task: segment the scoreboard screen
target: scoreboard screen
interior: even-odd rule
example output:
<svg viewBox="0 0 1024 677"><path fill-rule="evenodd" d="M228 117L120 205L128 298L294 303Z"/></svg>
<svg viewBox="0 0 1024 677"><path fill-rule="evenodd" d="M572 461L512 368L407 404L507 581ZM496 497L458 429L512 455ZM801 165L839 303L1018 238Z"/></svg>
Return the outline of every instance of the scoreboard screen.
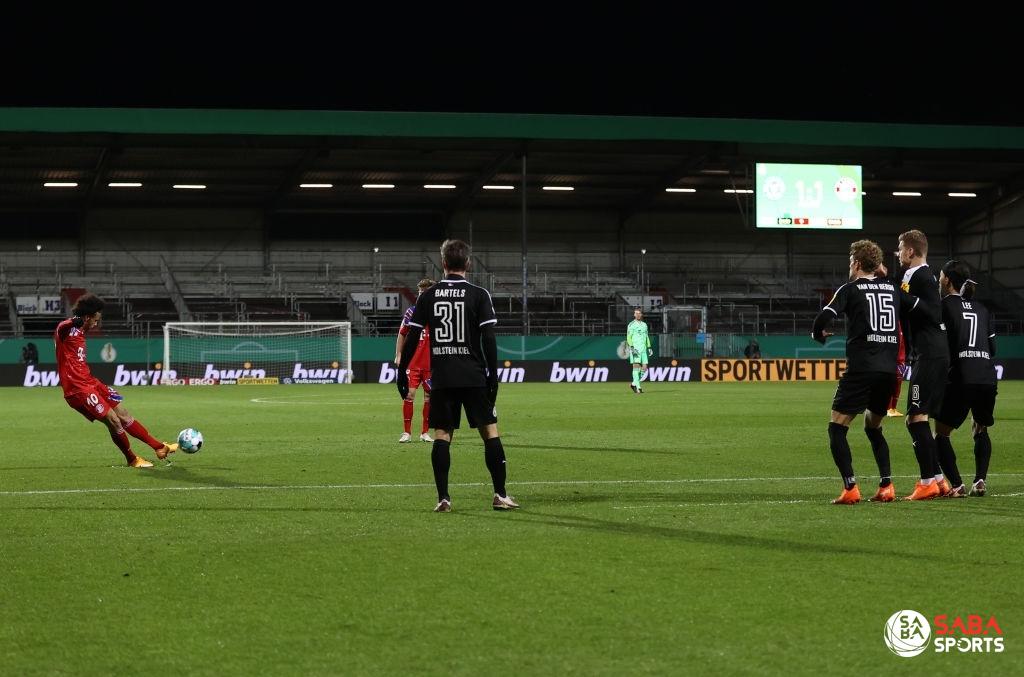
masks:
<svg viewBox="0 0 1024 677"><path fill-rule="evenodd" d="M832 229L862 229L862 167L856 165L783 164L757 163L755 172L756 224L757 228Z"/></svg>

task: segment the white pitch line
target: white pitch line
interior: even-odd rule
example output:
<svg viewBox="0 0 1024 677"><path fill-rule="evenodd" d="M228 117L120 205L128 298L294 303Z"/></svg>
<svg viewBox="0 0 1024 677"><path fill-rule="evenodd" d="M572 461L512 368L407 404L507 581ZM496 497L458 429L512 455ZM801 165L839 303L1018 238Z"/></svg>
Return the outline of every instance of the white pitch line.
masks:
<svg viewBox="0 0 1024 677"><path fill-rule="evenodd" d="M786 504L813 503L823 502L819 499L797 499L795 500L779 500L757 501L733 502L703 503L672 504L628 506L611 506L616 510L655 509L693 507L731 506L752 505Z"/></svg>
<svg viewBox="0 0 1024 677"><path fill-rule="evenodd" d="M93 488L11 491L0 491L0 496L19 496L69 494L185 492L192 491L256 491L382 489L407 489L434 488L434 483L396 483L388 484L369 484L278 485L198 486ZM634 485L667 485L721 483L836 480L831 476L805 476L800 477L704 478L690 478L655 480L576 480L522 481L510 483L514 486ZM465 487L491 486L485 482L457 483L450 486ZM1024 476L1024 473L992 473L991 477L1007 477ZM916 478L916 475L904 476L894 476L895 479ZM999 494L1003 496L1019 496L1023 494ZM729 505L724 503L713 503L708 505ZM771 503L763 501L758 503Z"/></svg>
<svg viewBox="0 0 1024 677"><path fill-rule="evenodd" d="M612 506L612 509L619 510L654 509L701 507L710 507L727 506L787 504L810 503L825 503L825 498L818 499L772 500L759 500L736 502L698 503L644 505L630 506ZM1004 494L989 494L994 498L1015 498L1024 497L1024 492Z"/></svg>

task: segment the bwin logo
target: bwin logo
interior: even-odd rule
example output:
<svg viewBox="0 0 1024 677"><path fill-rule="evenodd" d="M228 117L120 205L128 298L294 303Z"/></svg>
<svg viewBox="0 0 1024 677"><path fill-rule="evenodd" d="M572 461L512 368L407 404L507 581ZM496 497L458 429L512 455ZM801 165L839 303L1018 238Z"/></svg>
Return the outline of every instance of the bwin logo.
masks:
<svg viewBox="0 0 1024 677"><path fill-rule="evenodd" d="M554 383L563 382L607 382L609 372L608 368L591 366L587 367L561 367L559 362L555 361L553 364L549 381Z"/></svg>

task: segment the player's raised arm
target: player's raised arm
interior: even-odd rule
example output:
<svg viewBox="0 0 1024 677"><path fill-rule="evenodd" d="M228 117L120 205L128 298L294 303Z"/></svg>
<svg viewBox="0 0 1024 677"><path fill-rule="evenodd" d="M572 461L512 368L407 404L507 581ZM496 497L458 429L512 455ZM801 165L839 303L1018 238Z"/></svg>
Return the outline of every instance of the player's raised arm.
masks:
<svg viewBox="0 0 1024 677"><path fill-rule="evenodd" d="M827 338L834 334L828 330L836 316L827 305L819 312L814 321L811 334L812 338L822 344L825 344Z"/></svg>
<svg viewBox="0 0 1024 677"><path fill-rule="evenodd" d="M812 338L820 343L824 344L829 336L834 335L827 330L840 313L844 311L846 306L848 293L848 285L845 284L837 290L832 299L827 305L823 307L814 321L811 334Z"/></svg>

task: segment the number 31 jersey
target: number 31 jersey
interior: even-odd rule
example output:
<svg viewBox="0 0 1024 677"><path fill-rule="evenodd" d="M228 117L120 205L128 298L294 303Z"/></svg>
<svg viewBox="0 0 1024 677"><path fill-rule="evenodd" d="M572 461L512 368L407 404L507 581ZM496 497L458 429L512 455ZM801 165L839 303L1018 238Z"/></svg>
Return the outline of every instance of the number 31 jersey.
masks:
<svg viewBox="0 0 1024 677"><path fill-rule="evenodd" d="M845 314L848 319L846 350L847 356L847 372L894 372L899 348L898 322L900 316L910 312L918 303L918 299L906 293L890 281L878 278L860 278L841 286L825 309L838 315Z"/></svg>
<svg viewBox="0 0 1024 677"><path fill-rule="evenodd" d="M484 288L471 284L462 276L450 274L434 286L424 291L417 301L415 310L407 324L418 328L430 327L430 360L433 389L486 387L486 364L482 349L481 331L484 326L497 324L497 320L489 292Z"/></svg>

